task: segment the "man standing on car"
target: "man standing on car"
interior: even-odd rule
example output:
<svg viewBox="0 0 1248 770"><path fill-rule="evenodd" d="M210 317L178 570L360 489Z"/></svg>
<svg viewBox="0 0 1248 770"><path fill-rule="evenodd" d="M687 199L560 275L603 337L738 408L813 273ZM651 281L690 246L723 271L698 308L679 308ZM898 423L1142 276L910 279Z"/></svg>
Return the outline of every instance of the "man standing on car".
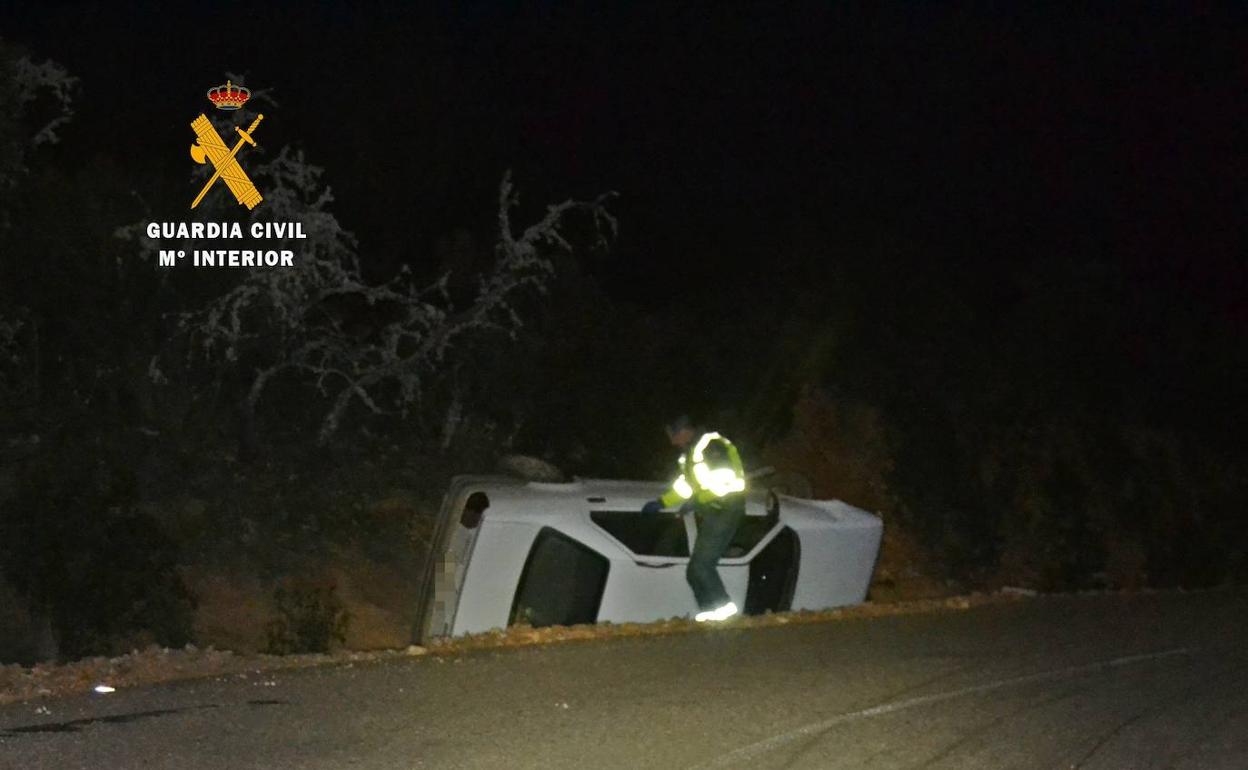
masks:
<svg viewBox="0 0 1248 770"><path fill-rule="evenodd" d="M643 508L643 513L654 513L683 502L682 510L692 507L696 517L696 539L686 573L700 610L694 617L699 622L724 620L738 613L738 607L731 601L717 572L718 561L727 550L745 514L746 479L738 451L728 439L715 432L704 432L695 428L687 417L682 416L666 427L671 444L683 451L677 461L679 473L670 490L659 499L648 502Z"/></svg>

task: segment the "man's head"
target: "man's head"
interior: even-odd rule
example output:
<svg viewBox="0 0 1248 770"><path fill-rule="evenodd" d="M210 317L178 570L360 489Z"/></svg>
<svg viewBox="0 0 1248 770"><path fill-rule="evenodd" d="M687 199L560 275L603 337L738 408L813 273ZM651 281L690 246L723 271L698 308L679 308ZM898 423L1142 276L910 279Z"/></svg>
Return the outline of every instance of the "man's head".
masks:
<svg viewBox="0 0 1248 770"><path fill-rule="evenodd" d="M686 415L681 415L667 424L666 428L667 434L673 446L684 450L697 436L697 432L690 419Z"/></svg>

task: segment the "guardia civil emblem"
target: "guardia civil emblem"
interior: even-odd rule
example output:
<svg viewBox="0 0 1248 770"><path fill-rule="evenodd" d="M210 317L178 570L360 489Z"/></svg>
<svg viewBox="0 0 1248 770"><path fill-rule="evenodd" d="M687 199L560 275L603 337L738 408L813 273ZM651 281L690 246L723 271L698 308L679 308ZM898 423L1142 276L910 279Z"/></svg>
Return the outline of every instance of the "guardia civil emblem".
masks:
<svg viewBox="0 0 1248 770"><path fill-rule="evenodd" d="M196 163L203 164L210 162L215 169L214 173L193 201L190 208L194 210L219 179L223 179L226 186L240 204L251 210L264 199L239 163L236 156L245 145L257 146L253 135L264 116L260 113L246 130L236 126L235 130L241 137L232 148L228 148L206 115L202 114L190 124L197 138L190 148L191 157ZM239 109L250 99L251 93L249 89L235 85L228 80L226 84L213 87L207 92L207 96L217 109L230 111Z"/></svg>

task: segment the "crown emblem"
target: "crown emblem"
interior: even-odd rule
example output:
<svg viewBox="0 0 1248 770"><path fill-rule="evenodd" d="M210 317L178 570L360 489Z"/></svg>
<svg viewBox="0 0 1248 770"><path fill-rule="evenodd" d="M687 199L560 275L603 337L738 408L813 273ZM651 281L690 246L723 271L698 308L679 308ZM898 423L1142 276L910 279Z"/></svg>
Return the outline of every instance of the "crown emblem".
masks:
<svg viewBox="0 0 1248 770"><path fill-rule="evenodd" d="M249 89L236 85L227 80L226 84L213 87L207 91L207 96L217 109L226 110L237 110L249 100L251 93Z"/></svg>

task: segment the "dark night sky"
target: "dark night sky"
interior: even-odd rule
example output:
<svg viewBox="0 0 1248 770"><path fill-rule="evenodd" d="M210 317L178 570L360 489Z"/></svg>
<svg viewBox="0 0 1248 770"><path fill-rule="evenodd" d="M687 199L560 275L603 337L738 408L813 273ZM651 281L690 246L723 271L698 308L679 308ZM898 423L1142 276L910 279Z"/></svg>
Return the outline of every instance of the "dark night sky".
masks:
<svg viewBox="0 0 1248 770"><path fill-rule="evenodd" d="M281 111L264 129L269 144L296 142L329 171L342 221L360 236L366 261L421 260L441 234L489 221L497 179L511 166L528 203L616 189L623 231L612 256L591 268L616 297L659 301L704 285L713 266L731 277L714 281L736 300L758 291L795 292L837 279L836 265L896 243L896 275L928 271L947 273L973 303L1009 302L1008 277L1053 263L1112 264L1126 270L1146 303L1200 304L1223 322L1245 327L1243 238L1246 14L1196 2L1121 13L1007 4L838 5L726 5L711 11L677 11L664 4L483 5L429 12L367 4L198 4L177 12L123 4L30 5L0 15L0 34L64 65L82 79L81 112L65 144L128 159L153 174L184 174L188 118L206 105L200 94L230 70L245 73L251 86L276 88Z"/></svg>

